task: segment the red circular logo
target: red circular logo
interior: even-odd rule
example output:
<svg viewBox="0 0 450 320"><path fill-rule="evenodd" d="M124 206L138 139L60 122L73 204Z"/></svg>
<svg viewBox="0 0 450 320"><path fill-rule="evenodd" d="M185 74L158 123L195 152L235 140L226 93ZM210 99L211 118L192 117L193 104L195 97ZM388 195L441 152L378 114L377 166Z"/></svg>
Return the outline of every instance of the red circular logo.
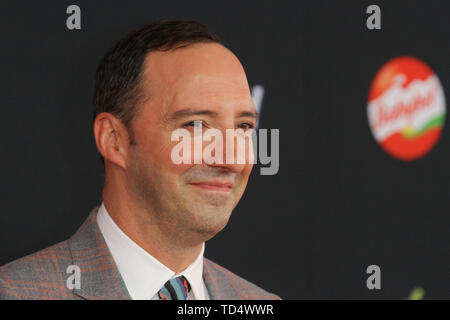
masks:
<svg viewBox="0 0 450 320"><path fill-rule="evenodd" d="M444 126L446 109L444 91L438 78L431 68L419 59L411 57L397 57L384 64L376 75L369 90L368 105L368 119L371 130L376 140L387 153L400 160L415 160L427 154L437 142Z"/></svg>

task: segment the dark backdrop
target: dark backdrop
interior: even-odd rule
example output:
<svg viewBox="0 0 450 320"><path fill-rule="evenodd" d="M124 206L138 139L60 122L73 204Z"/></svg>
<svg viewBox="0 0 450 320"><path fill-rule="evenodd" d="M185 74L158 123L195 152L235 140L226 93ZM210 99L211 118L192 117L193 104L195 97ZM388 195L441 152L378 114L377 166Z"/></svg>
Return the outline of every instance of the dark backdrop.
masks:
<svg viewBox="0 0 450 320"><path fill-rule="evenodd" d="M260 128L280 128L280 170L276 176L261 176L256 166L245 193L225 230L207 243L206 256L256 284L287 299L322 298L404 299L416 287L424 287L426 298L450 298L450 267L449 249L450 203L450 139L446 127L434 149L427 156L412 162L401 162L384 153L372 136L367 119L367 93L376 71L389 59L401 55L412 55L426 62L439 75L448 102L450 86L450 23L447 17L450 7L445 1L166 1L57 1L3 1L0 5L0 63L2 156L0 162L2 212L0 216L0 265L68 238L84 220L91 209L100 203L104 175L92 135L92 98L94 72L99 59L123 35L137 26L162 18L196 19L211 27L238 56L246 69L250 85L262 85L266 89L261 112ZM66 28L66 7L76 3L82 11L82 30L71 31ZM371 31L366 28L366 7L378 3L382 13L382 30ZM366 268L373 263L381 267L382 290L368 290Z"/></svg>

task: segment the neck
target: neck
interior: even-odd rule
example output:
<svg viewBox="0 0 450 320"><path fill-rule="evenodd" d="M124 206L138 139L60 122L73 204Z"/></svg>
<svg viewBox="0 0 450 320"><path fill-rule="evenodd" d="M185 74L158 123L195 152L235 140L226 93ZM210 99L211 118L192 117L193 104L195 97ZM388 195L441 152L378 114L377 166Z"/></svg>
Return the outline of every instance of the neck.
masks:
<svg viewBox="0 0 450 320"><path fill-rule="evenodd" d="M120 229L132 240L143 249L150 254L160 262L177 274L182 272L196 260L202 250L203 242L184 241L181 237L176 237L167 233L163 225L156 220L154 215L146 209L140 206L136 205L136 201L133 201L127 192L126 188L119 190L112 188L106 181L103 193L103 202L110 216Z"/></svg>

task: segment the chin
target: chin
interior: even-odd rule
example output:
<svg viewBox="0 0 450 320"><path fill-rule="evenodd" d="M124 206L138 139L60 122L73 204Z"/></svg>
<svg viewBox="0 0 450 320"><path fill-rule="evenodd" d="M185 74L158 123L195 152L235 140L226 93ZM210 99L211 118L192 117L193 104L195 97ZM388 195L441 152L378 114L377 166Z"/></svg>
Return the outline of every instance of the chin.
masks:
<svg viewBox="0 0 450 320"><path fill-rule="evenodd" d="M194 227L198 233L202 234L206 238L205 241L210 239L224 229L228 223L229 219L231 215L231 209L217 208L217 207L212 210L210 209L204 211L200 214L197 217L198 224Z"/></svg>

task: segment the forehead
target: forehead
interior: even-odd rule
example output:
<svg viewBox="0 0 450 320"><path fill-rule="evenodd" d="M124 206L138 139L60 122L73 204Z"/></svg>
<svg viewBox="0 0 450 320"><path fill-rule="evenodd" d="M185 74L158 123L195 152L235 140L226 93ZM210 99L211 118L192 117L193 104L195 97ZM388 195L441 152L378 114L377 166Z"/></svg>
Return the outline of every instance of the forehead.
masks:
<svg viewBox="0 0 450 320"><path fill-rule="evenodd" d="M149 54L145 60L143 76L143 89L150 98L154 102L160 107L164 107L166 112L173 111L186 105L197 105L201 107L207 106L213 108L220 106L224 108L239 106L250 108L254 108L251 101L251 97L246 76L242 66L234 54L219 44L208 43L206 44L195 44L188 47L167 52L156 51Z"/></svg>

